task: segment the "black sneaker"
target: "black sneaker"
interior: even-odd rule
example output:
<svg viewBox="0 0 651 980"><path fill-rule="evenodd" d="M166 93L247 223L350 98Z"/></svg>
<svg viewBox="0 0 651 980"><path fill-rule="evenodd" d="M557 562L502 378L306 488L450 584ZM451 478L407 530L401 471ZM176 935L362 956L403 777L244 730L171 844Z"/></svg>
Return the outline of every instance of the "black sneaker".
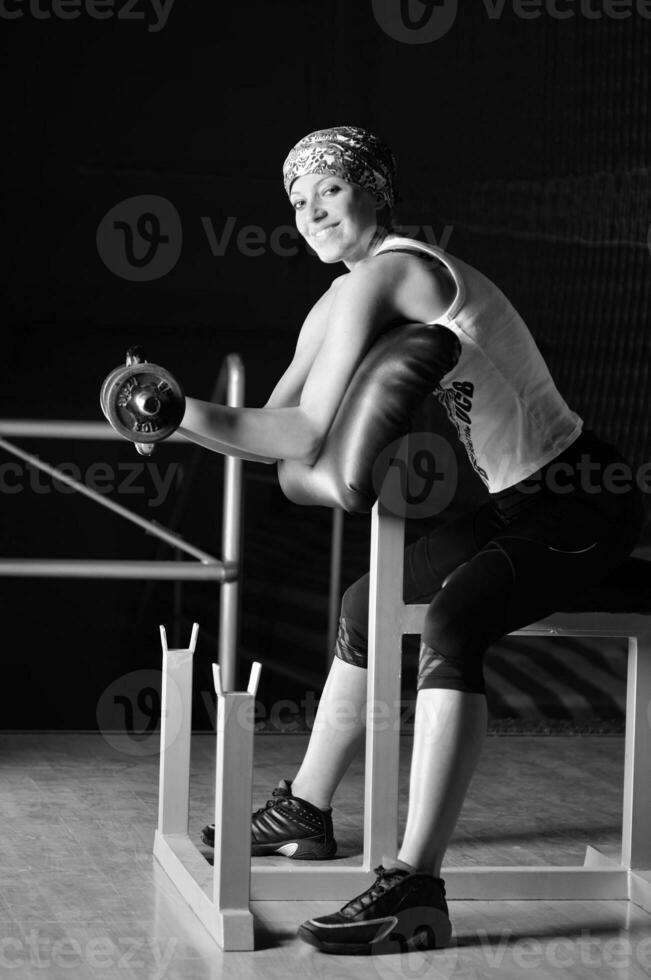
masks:
<svg viewBox="0 0 651 980"><path fill-rule="evenodd" d="M387 870L381 865L374 870L378 878L369 889L345 905L336 913L308 920L299 927L298 936L321 951L327 953L359 955L443 948L449 943L452 931L445 895L444 880L426 873L411 873L404 869L394 868Z"/></svg>
<svg viewBox="0 0 651 980"><path fill-rule="evenodd" d="M260 856L278 854L297 860L320 860L334 857L338 848L333 835L332 808L320 809L310 803L291 794L291 781L282 779L272 793L273 798L252 815L252 856ZM202 829L202 840L207 846L214 847L214 823Z"/></svg>

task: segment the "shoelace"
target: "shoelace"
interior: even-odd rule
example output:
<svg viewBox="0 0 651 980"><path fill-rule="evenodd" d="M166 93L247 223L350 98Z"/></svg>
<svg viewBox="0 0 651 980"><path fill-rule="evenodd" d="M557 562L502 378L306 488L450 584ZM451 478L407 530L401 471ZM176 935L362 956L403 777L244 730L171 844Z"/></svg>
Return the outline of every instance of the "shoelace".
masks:
<svg viewBox="0 0 651 980"><path fill-rule="evenodd" d="M382 864L373 870L377 876L376 880L367 891L358 896L350 902L345 905L340 911L342 912L347 909L351 909L356 912L361 911L366 908L371 904L381 895L391 888L395 882L390 880L395 877L396 871L401 869L393 868L389 870L385 869ZM442 879L436 879L439 883L443 897L445 897L445 887Z"/></svg>
<svg viewBox="0 0 651 980"><path fill-rule="evenodd" d="M387 870L381 865L373 870L377 876L376 881L370 886L368 890L355 898L341 909L342 912L347 909L351 909L355 911L361 911L367 907L391 887L394 881L388 881L395 876L396 869Z"/></svg>
<svg viewBox="0 0 651 980"><path fill-rule="evenodd" d="M275 806L278 801L277 797L287 797L290 795L288 790L278 787L272 791L272 796L276 799L268 800L264 806L255 811L254 816L257 816L272 807Z"/></svg>

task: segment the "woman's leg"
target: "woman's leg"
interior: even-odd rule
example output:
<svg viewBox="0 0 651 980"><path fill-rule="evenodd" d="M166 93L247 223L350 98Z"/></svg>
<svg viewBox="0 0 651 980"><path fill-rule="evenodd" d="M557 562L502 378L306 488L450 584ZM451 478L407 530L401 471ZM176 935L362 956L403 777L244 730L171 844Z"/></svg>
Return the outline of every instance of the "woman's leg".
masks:
<svg viewBox="0 0 651 980"><path fill-rule="evenodd" d="M551 500L543 497L453 574L429 605L422 638L407 825L398 860L440 877L441 864L481 751L487 718L482 671L483 652L500 637L547 616L563 606L563 602L597 583L631 551L639 531L639 507L634 499L629 507L620 503L621 524L608 526L597 509L576 497ZM601 505L605 510L610 502L604 497Z"/></svg>
<svg viewBox="0 0 651 980"><path fill-rule="evenodd" d="M482 748L487 724L486 698L484 694L442 689L428 689L417 692L415 730L410 775L408 820L398 859L417 869L440 877L442 861L456 823Z"/></svg>
<svg viewBox="0 0 651 980"><path fill-rule="evenodd" d="M307 751L298 773L292 783L292 794L322 808L328 806L350 763L362 746L366 728L368 600L369 578L367 573L347 589L343 597L334 660L322 694ZM440 587L446 576L478 551L478 534L483 542L494 529L482 507L482 517L470 513L423 536L405 550L404 595L407 602L428 601Z"/></svg>
<svg viewBox="0 0 651 980"><path fill-rule="evenodd" d="M292 783L292 794L322 809L330 805L333 794L352 760L360 748L365 730L365 717L367 674L366 670L335 657L322 693L307 750L299 771Z"/></svg>
<svg viewBox="0 0 651 980"><path fill-rule="evenodd" d="M487 707L481 661L483 653L492 638L503 627L505 612L513 585L513 571L507 556L490 545L456 570L433 599L428 609L421 639L407 822L398 860L440 878L442 862L482 749L487 726Z"/></svg>

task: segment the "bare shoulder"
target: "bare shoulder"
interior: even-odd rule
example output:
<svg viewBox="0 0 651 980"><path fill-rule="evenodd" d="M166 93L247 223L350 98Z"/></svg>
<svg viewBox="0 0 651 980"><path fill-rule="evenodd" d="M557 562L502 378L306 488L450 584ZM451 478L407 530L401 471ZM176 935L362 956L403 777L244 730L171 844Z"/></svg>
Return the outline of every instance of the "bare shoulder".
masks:
<svg viewBox="0 0 651 980"><path fill-rule="evenodd" d="M334 280L331 287L332 303L332 308L336 308L351 302L376 304L381 303L388 307L392 306L390 300L402 274L398 263L378 263L375 257L370 257L354 266L352 270Z"/></svg>
<svg viewBox="0 0 651 980"><path fill-rule="evenodd" d="M266 403L266 407L285 407L298 405L305 381L323 344L330 314L336 293L338 280L345 279L344 275L337 278L311 308L300 329L291 363L277 383Z"/></svg>
<svg viewBox="0 0 651 980"><path fill-rule="evenodd" d="M350 274L351 273L347 272L336 277L332 282L330 288L334 293L343 282L347 280Z"/></svg>
<svg viewBox="0 0 651 980"><path fill-rule="evenodd" d="M430 322L443 315L453 302L456 294L456 285L450 271L433 256L422 253L399 251L393 252L387 251L373 257L369 262L369 268L373 266L375 273L391 292L392 300L398 315L412 322Z"/></svg>
<svg viewBox="0 0 651 980"><path fill-rule="evenodd" d="M342 281L348 278L348 273L335 278L327 289L315 303L310 310L301 327L298 338L296 348L297 356L312 359L320 347L326 332L328 320L335 298L340 288Z"/></svg>

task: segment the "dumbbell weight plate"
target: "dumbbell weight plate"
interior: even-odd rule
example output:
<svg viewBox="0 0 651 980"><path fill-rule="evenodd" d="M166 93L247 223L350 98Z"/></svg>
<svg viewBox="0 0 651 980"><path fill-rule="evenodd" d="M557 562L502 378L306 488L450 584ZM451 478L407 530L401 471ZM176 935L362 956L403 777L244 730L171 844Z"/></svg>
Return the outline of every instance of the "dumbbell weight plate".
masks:
<svg viewBox="0 0 651 980"><path fill-rule="evenodd" d="M110 424L123 436L133 442L143 444L159 442L171 435L178 427L185 412L185 398L181 387L171 374L158 365L144 362L119 367L109 374L102 387L100 397L101 407Z"/></svg>
<svg viewBox="0 0 651 980"><path fill-rule="evenodd" d="M104 381L100 393L100 405L104 415L108 418L106 407L106 392L110 387L113 382L114 378L122 372L125 366L130 366L134 364L138 364L147 363L146 360L143 347L139 345L134 345L127 351L125 365L120 365L111 372Z"/></svg>
<svg viewBox="0 0 651 980"><path fill-rule="evenodd" d="M100 393L100 405L103 413L109 422L110 421L107 409L106 398L106 393L112 386L114 381L124 370L125 365L121 365L116 368L107 376L102 385Z"/></svg>

